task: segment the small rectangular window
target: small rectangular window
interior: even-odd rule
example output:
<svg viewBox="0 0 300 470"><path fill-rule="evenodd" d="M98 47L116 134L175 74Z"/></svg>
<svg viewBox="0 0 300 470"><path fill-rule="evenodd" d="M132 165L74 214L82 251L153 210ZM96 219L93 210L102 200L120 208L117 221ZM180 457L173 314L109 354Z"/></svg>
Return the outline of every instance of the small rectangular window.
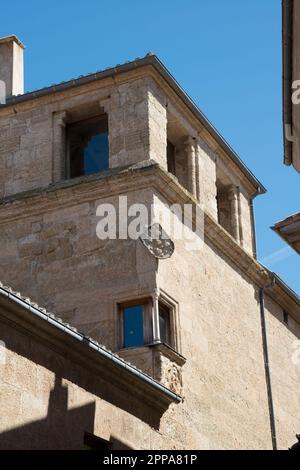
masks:
<svg viewBox="0 0 300 470"><path fill-rule="evenodd" d="M124 344L124 348L134 347L138 347L144 345L144 332L143 309L143 305L135 305L123 309L123 330Z"/></svg>
<svg viewBox="0 0 300 470"><path fill-rule="evenodd" d="M67 125L67 142L68 164L67 173L68 177L73 178L108 170L109 166L108 128L108 123L107 116L97 116L97 117L77 122Z"/></svg>
<svg viewBox="0 0 300 470"><path fill-rule="evenodd" d="M152 298L147 298L132 300L118 305L119 315L118 319L119 325L119 330L118 349L126 348L139 347L153 343L152 313Z"/></svg>
<svg viewBox="0 0 300 470"><path fill-rule="evenodd" d="M288 312L284 311L283 314L283 319L285 324L288 325L289 323L289 316Z"/></svg>
<svg viewBox="0 0 300 470"><path fill-rule="evenodd" d="M118 319L119 329L117 346L119 349L128 348L136 348L152 344L154 339L153 336L153 323L156 313L156 309L154 305L152 297L140 299L132 300L118 305L118 310L119 314ZM176 348L177 344L175 337L174 308L164 301L158 300L158 306L159 338L160 343L164 343L173 348Z"/></svg>

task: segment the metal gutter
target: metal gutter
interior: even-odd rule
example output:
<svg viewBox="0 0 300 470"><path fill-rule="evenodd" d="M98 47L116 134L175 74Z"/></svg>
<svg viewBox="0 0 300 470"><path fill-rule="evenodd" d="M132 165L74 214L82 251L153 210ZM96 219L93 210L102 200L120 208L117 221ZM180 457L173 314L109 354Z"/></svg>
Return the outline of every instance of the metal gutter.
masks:
<svg viewBox="0 0 300 470"><path fill-rule="evenodd" d="M122 64L89 74L80 76L67 81L63 81L57 84L55 84L33 91L25 93L22 95L13 96L8 98L5 104L0 105L0 109L31 100L46 96L53 93L60 92L79 86L85 85L93 82L118 75L122 73L129 72L136 69L150 64L149 56L142 58L137 58L136 60Z"/></svg>
<svg viewBox="0 0 300 470"><path fill-rule="evenodd" d="M272 287L276 287L276 285L280 288L282 292L292 299L296 306L300 307L300 296L287 285L276 273L272 271L263 264L260 262L258 262L261 267L268 273L269 278L272 282ZM280 306L281 305L284 308L278 300L276 300ZM299 322L299 319L296 320Z"/></svg>
<svg viewBox="0 0 300 470"><path fill-rule="evenodd" d="M265 290L274 286L275 282L275 278L273 276L271 283L259 289L260 309L261 325L262 339L263 349L264 363L266 383L267 389L268 402L270 425L271 436L272 442L272 446L273 450L277 450L277 441L276 430L275 417L273 397L271 376L269 358L268 345L266 324L265 315Z"/></svg>
<svg viewBox="0 0 300 470"><path fill-rule="evenodd" d="M257 237L255 220L254 207L253 198L251 198L250 201L250 214L252 230L253 238L252 237L253 255L254 259L257 260Z"/></svg>
<svg viewBox="0 0 300 470"><path fill-rule="evenodd" d="M248 168L229 144L208 119L192 99L183 89L159 59L157 56L150 56L150 60L152 57L152 62L154 66L165 79L168 83L180 97L193 114L199 119L201 123L215 139L226 153L228 153L239 168L247 177L256 188L257 190L256 195L262 194L267 192L266 188L260 182Z"/></svg>
<svg viewBox="0 0 300 470"><path fill-rule="evenodd" d="M32 314L50 324L54 327L67 334L77 341L85 344L85 346L96 352L103 357L113 362L117 366L125 370L132 375L145 382L153 388L166 395L173 401L178 402L182 401L182 397L178 395L156 381L115 354L97 343L90 338L81 334L74 328L60 321L52 315L32 304L12 291L9 290L3 287L0 287L0 295L8 299L17 304Z"/></svg>
<svg viewBox="0 0 300 470"><path fill-rule="evenodd" d="M101 80L105 78L112 77L148 65L152 65L165 80L168 84L183 101L190 111L194 114L227 154L231 157L234 162L249 180L256 189L255 195L266 193L266 188L259 181L243 162L237 154L226 141L202 112L194 102L183 89L156 55L150 53L144 57L121 65L74 79L44 88L8 99L6 104L0 105L0 109L15 105L23 102L45 96L52 93L64 91L73 87L87 84L97 80Z"/></svg>
<svg viewBox="0 0 300 470"><path fill-rule="evenodd" d="M282 88L283 86L283 131L284 153L284 164L290 166L293 161L293 143L286 138L286 126L290 126L291 131L293 128L292 99L291 100L292 88L293 55L293 0L282 0L282 53L283 75Z"/></svg>

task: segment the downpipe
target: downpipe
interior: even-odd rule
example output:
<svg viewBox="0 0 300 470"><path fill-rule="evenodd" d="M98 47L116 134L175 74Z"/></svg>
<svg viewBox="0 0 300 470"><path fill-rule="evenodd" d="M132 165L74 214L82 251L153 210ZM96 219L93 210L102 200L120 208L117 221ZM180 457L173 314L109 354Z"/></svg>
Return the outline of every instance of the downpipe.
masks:
<svg viewBox="0 0 300 470"><path fill-rule="evenodd" d="M275 277L273 277L271 283L259 289L260 309L261 326L262 338L263 349L264 363L266 383L267 389L268 402L270 425L271 434L272 442L272 446L273 450L277 450L277 442L276 429L274 407L273 398L271 377L269 359L269 355L268 346L266 325L265 312L265 291L275 285Z"/></svg>

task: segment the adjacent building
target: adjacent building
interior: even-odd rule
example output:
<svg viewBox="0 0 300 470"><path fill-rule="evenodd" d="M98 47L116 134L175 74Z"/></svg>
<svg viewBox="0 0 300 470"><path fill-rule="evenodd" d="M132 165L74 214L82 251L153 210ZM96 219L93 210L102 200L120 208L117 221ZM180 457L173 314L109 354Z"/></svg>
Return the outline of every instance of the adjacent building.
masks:
<svg viewBox="0 0 300 470"><path fill-rule="evenodd" d="M296 171L300 173L300 68L300 4L298 0L283 0L282 5L283 29L283 118L284 140L284 163L287 165L293 165ZM277 223L272 229L281 236L299 255L300 251L300 213L297 213Z"/></svg>

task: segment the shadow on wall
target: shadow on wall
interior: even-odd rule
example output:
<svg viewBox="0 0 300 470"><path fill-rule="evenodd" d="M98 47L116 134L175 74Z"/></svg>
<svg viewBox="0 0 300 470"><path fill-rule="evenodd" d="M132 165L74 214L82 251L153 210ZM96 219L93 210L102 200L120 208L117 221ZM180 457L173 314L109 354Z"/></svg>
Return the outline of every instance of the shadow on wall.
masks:
<svg viewBox="0 0 300 470"><path fill-rule="evenodd" d="M47 415L45 419L35 421L0 434L0 449L6 449L10 450L21 449L80 449L84 448L84 431L92 433L94 428L95 403L91 403L74 409L68 410L68 389L61 382L61 378L56 378L54 387L50 392Z"/></svg>
<svg viewBox="0 0 300 470"><path fill-rule="evenodd" d="M0 433L0 449L82 449L91 447L84 442L86 433L92 434L94 430L96 403L99 399L111 404L122 411L123 410L148 424L152 427L158 429L161 417L160 413L134 396L130 396L118 386L114 384L113 376L110 382L102 378L94 369L90 370L85 366L74 362L26 333L20 332L13 326L1 322L1 338L5 343L7 350L17 354L11 355L6 366L9 371L10 383L14 388L19 387L21 396L23 389L24 377L19 377L19 372L13 374L13 361L22 361L24 357L34 365L39 365L55 374L55 386L49 393L47 416L43 419L31 422ZM92 402L82 406L68 409L68 386L62 383L62 378L86 391L86 399ZM115 450L127 448L124 443L115 436L110 438L109 444ZM97 414L97 428L101 430L101 422L102 416ZM39 396L35 392L34 382L30 385L32 392L38 400ZM11 408L0 402L2 411ZM25 367L23 374L28 374L29 368ZM103 421L110 417L105 415ZM6 380L4 369L3 379ZM8 401L7 395L4 400ZM21 364L19 370L23 369Z"/></svg>
<svg viewBox="0 0 300 470"><path fill-rule="evenodd" d="M95 406L95 402L70 410L68 410L68 388L62 385L62 378L56 378L54 388L50 391L47 418L36 421L0 434L0 450L7 450L26 449L35 450L55 449L60 450L68 449L75 450L82 449L105 450L128 450L130 448L118 439L111 436L110 441L106 441L92 434L94 428Z"/></svg>

